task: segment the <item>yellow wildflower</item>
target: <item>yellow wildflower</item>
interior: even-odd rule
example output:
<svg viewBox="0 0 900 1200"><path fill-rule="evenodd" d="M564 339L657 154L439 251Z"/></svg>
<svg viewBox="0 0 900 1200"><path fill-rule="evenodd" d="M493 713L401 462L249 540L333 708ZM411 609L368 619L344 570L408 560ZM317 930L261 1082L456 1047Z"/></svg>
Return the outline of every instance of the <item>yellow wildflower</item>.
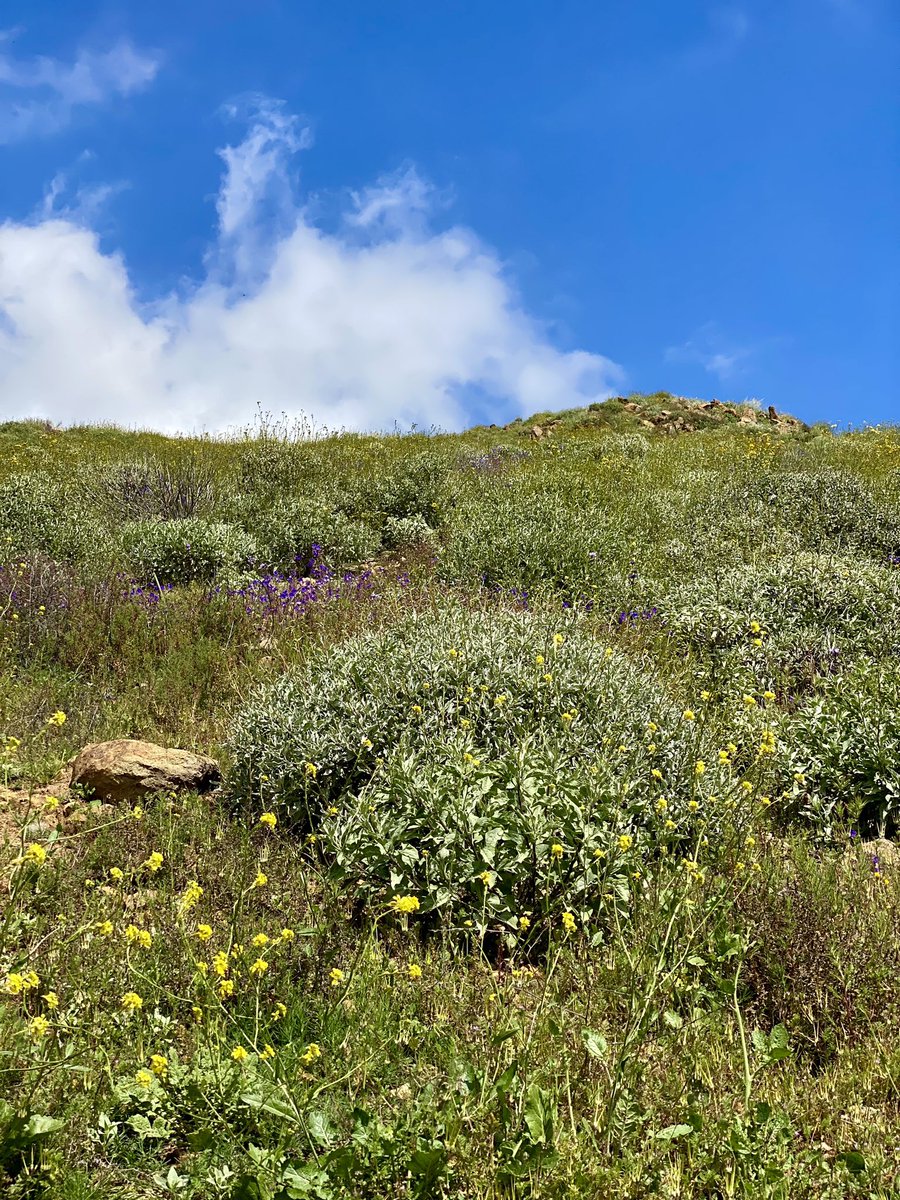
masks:
<svg viewBox="0 0 900 1200"><path fill-rule="evenodd" d="M308 1065L320 1058L322 1053L320 1046L316 1043L310 1043L301 1058L302 1061Z"/></svg>
<svg viewBox="0 0 900 1200"><path fill-rule="evenodd" d="M411 979L417 979L421 978L423 972L421 966L415 963L411 963L408 968L408 974Z"/></svg>
<svg viewBox="0 0 900 1200"><path fill-rule="evenodd" d="M101 936L107 937L111 937L114 931L114 927L112 922L108 920L103 920L105 921L98 922L96 927Z"/></svg>
<svg viewBox="0 0 900 1200"><path fill-rule="evenodd" d="M130 991L123 994L121 1001L122 1008L127 1012L134 1013L143 1008L143 1000L141 996L135 992Z"/></svg>
<svg viewBox="0 0 900 1200"><path fill-rule="evenodd" d="M261 1060L268 1061L274 1058L276 1053L274 1048L271 1044L267 1043L264 1047L259 1056Z"/></svg>
<svg viewBox="0 0 900 1200"><path fill-rule="evenodd" d="M204 890L196 880L190 880L186 886L180 898L179 905L179 911L183 914L185 914L195 907L204 894Z"/></svg>
<svg viewBox="0 0 900 1200"><path fill-rule="evenodd" d="M403 895L395 897L391 904L395 912L402 914L410 914L419 910L420 906L420 901L415 895Z"/></svg>
<svg viewBox="0 0 900 1200"><path fill-rule="evenodd" d="M54 1010L58 1009L59 1005L59 999L57 993L54 991L50 991L43 995L42 998L49 1009Z"/></svg>
<svg viewBox="0 0 900 1200"><path fill-rule="evenodd" d="M135 1081L137 1085L145 1089L150 1087L153 1082L153 1077L150 1071L142 1068L135 1075Z"/></svg>
<svg viewBox="0 0 900 1200"><path fill-rule="evenodd" d="M238 1045L231 1051L231 1058L237 1062L244 1062L248 1057L248 1051L242 1046Z"/></svg>
<svg viewBox="0 0 900 1200"><path fill-rule="evenodd" d="M530 918L525 915L518 917L518 929L524 932L530 927L531 923Z"/></svg>
<svg viewBox="0 0 900 1200"><path fill-rule="evenodd" d="M684 720L690 722L695 720L695 714L693 710L687 709L682 714Z"/></svg>
<svg viewBox="0 0 900 1200"><path fill-rule="evenodd" d="M278 1002L275 1007L271 1015L273 1020L280 1020L286 1015L287 1011L286 1005L282 1002Z"/></svg>
<svg viewBox="0 0 900 1200"><path fill-rule="evenodd" d="M168 1072L168 1062L166 1056L159 1054L153 1054L150 1058L150 1069L155 1076L160 1079L166 1079Z"/></svg>
<svg viewBox="0 0 900 1200"><path fill-rule="evenodd" d="M705 772L706 766L705 762L702 760L698 760L695 765L695 774L699 776Z"/></svg>
<svg viewBox="0 0 900 1200"><path fill-rule="evenodd" d="M121 882L124 877L122 870L117 867L112 867L109 871L110 878L115 882Z"/></svg>
<svg viewBox="0 0 900 1200"><path fill-rule="evenodd" d="M149 856L141 865L151 873L156 873L163 865L164 859L161 853L154 851Z"/></svg>
<svg viewBox="0 0 900 1200"><path fill-rule="evenodd" d="M265 812L260 815L259 823L271 830L275 829L277 822L277 817L275 813L271 812Z"/></svg>
<svg viewBox="0 0 900 1200"><path fill-rule="evenodd" d="M280 940L284 942L289 942L294 940L295 936L295 930L286 927L281 930L280 936Z"/></svg>
<svg viewBox="0 0 900 1200"><path fill-rule="evenodd" d="M318 769L315 764L311 762L307 762L305 765L305 773L307 777L312 778L316 777Z"/></svg>
<svg viewBox="0 0 900 1200"><path fill-rule="evenodd" d="M573 913L566 911L562 915L562 925L565 932L570 933L575 931L576 927L576 920Z"/></svg>
<svg viewBox="0 0 900 1200"><path fill-rule="evenodd" d="M197 925L195 932L196 937L202 942L207 942L213 937L213 930L211 926L204 923L202 923Z"/></svg>
<svg viewBox="0 0 900 1200"><path fill-rule="evenodd" d="M271 940L267 934L263 932L260 932L251 939L251 945L256 948L261 948L267 945Z"/></svg>
<svg viewBox="0 0 900 1200"><path fill-rule="evenodd" d="M618 843L619 849L623 852L627 852L633 844L633 839L631 835L627 834L621 834L618 839Z"/></svg>
<svg viewBox="0 0 900 1200"><path fill-rule="evenodd" d="M266 960L259 958L250 966L249 971L250 975L258 977L263 975L268 970L269 964Z"/></svg>
<svg viewBox="0 0 900 1200"><path fill-rule="evenodd" d="M564 851L564 847L559 843L553 843L550 848L551 857L558 859L562 858Z"/></svg>
<svg viewBox="0 0 900 1200"><path fill-rule="evenodd" d="M338 968L332 968L330 972L330 982L331 986L336 987L343 983L345 979L345 975L344 971Z"/></svg>
<svg viewBox="0 0 900 1200"><path fill-rule="evenodd" d="M217 990L220 999L225 999L234 995L235 987L234 979L222 979L219 984Z"/></svg>
<svg viewBox="0 0 900 1200"><path fill-rule="evenodd" d="M30 843L21 858L21 862L26 863L40 867L44 865L47 857L47 852L44 846L38 843Z"/></svg>
<svg viewBox="0 0 900 1200"><path fill-rule="evenodd" d="M131 944L136 944L146 949L151 947L152 941L152 937L148 930L140 929L132 923L126 927L125 934L127 941Z"/></svg>
<svg viewBox="0 0 900 1200"><path fill-rule="evenodd" d="M268 882L268 878L266 874L259 869L251 887L258 888L264 888Z"/></svg>

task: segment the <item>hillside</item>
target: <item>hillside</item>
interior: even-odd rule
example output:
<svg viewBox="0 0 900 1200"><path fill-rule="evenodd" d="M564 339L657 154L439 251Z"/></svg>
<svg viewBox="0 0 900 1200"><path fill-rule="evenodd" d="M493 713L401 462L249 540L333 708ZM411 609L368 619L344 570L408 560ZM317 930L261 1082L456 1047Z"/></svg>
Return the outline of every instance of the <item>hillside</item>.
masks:
<svg viewBox="0 0 900 1200"><path fill-rule="evenodd" d="M0 1193L70 1199L175 1195L264 1199L377 1197L891 1197L900 1185L900 891L897 839L900 790L900 431L887 427L842 434L773 411L656 393L449 434L337 434L274 423L228 440L23 422L0 424L0 982ZM213 792L180 787L71 786L70 763L85 745L133 738L214 757L223 779Z"/></svg>

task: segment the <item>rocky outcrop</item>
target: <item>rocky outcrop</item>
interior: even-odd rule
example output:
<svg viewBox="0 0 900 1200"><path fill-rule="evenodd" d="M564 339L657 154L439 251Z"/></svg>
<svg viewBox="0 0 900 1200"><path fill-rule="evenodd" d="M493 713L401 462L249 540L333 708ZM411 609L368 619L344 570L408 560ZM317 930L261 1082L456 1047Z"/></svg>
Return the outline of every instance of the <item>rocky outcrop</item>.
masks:
<svg viewBox="0 0 900 1200"><path fill-rule="evenodd" d="M114 801L134 801L150 793L182 790L207 791L221 779L221 771L213 759L182 750L168 748L145 741L123 739L89 745L83 748L72 764L71 786L80 788L102 799Z"/></svg>

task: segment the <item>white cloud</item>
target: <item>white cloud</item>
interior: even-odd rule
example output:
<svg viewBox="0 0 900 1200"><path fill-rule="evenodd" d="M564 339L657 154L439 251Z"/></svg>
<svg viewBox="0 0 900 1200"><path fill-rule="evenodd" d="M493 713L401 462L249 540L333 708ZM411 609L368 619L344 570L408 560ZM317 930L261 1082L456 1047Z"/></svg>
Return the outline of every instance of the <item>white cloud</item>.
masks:
<svg viewBox="0 0 900 1200"><path fill-rule="evenodd" d="M139 51L128 40L121 40L105 51L82 49L71 63L44 56L27 59L17 58L2 49L3 41L10 41L8 36L0 35L0 143L9 143L30 137L48 135L66 126L77 107L103 104L118 96L126 96L149 85L158 71L160 61L155 56Z"/></svg>
<svg viewBox="0 0 900 1200"><path fill-rule="evenodd" d="M103 252L95 233L72 219L53 215L0 226L0 417L44 416L63 423L105 421L169 430L221 430L250 422L258 405L277 415L306 413L331 427L378 428L436 423L449 428L465 424L467 399L486 396L517 413L588 403L604 397L621 382L621 371L606 358L582 351L564 353L551 346L544 329L524 312L496 254L466 228L432 229L426 222L427 185L411 170L353 198L351 208L336 231L326 232L292 196L290 157L310 139L278 105L261 102L244 141L221 152L226 166L217 204L219 227L202 279L148 307L139 303L123 255Z"/></svg>
<svg viewBox="0 0 900 1200"><path fill-rule="evenodd" d="M735 345L725 339L714 323L710 322L701 327L683 344L668 347L665 351L665 361L676 363L697 363L722 382L726 382L738 375L756 351L753 347Z"/></svg>

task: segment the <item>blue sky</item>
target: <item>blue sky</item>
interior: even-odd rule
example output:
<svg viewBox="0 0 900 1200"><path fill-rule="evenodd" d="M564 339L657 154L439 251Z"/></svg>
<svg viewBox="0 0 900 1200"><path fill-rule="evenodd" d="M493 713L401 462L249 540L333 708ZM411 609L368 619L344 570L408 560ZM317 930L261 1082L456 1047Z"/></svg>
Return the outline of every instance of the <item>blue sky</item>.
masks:
<svg viewBox="0 0 900 1200"><path fill-rule="evenodd" d="M636 389L762 401L810 420L858 423L900 419L899 11L890 0L780 0L725 4L649 0L392 3L285 0L35 4L6 0L0 56L0 418L42 414L66 422L103 419L169 429L222 428L251 422L257 405L274 413L306 411L330 426L465 425Z"/></svg>

